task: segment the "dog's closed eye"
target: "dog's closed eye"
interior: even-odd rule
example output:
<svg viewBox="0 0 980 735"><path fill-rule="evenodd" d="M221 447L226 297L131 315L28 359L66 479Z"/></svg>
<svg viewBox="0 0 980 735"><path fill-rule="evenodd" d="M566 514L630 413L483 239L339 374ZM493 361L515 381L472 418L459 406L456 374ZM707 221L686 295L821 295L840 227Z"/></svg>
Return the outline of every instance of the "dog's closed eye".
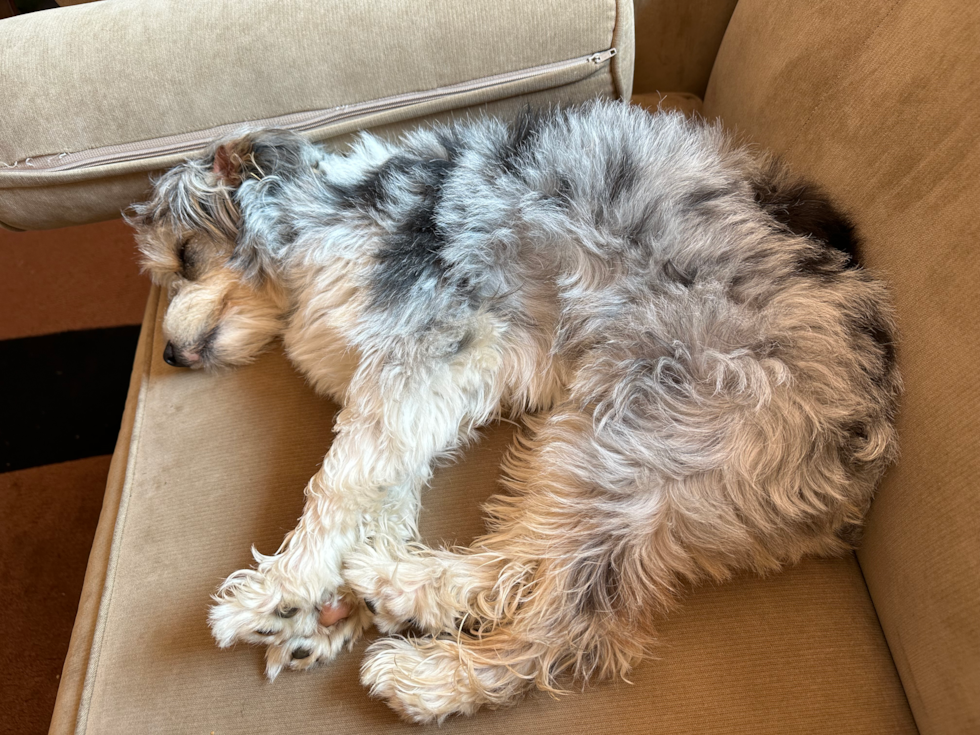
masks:
<svg viewBox="0 0 980 735"><path fill-rule="evenodd" d="M189 240L185 239L181 243L178 249L177 256L179 264L178 275L192 281L192 274L193 258L188 248Z"/></svg>

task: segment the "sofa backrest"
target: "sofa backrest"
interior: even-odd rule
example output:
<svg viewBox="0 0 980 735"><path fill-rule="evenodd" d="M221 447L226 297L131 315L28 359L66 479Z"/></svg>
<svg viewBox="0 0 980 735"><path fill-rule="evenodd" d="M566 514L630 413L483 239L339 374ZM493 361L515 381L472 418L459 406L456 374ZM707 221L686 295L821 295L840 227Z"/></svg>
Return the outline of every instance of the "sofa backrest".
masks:
<svg viewBox="0 0 980 735"><path fill-rule="evenodd" d="M703 98L717 53L737 0L633 0L637 44L636 49L633 94L656 93L689 93Z"/></svg>
<svg viewBox="0 0 980 735"><path fill-rule="evenodd" d="M862 260L892 284L902 336L897 351L906 386L899 422L902 456L881 486L870 515L860 562L919 729L924 733L980 732L980 397L976 374L980 348L980 99L980 7L974 0L890 0L886 2L739 0L721 46L703 103L707 118L718 116L752 141L781 153L795 168L817 180L853 216L864 239Z"/></svg>

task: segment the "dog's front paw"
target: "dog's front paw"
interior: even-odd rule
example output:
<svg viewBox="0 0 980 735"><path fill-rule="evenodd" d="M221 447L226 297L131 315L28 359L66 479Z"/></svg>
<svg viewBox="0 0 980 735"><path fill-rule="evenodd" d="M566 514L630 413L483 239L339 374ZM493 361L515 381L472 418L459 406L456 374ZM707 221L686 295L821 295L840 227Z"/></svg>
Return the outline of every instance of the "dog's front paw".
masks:
<svg viewBox="0 0 980 735"><path fill-rule="evenodd" d="M374 615L374 623L380 632L390 634L399 632L410 626L432 634L457 629L462 615L452 595L447 593L446 571L436 559L408 554L389 555L374 548L363 547L345 557L344 579L359 597L363 599Z"/></svg>
<svg viewBox="0 0 980 735"><path fill-rule="evenodd" d="M349 650L371 622L371 614L363 603L353 598L341 598L333 602L325 603L313 609L312 625L294 626L291 632L282 634L269 644L266 650L266 672L269 679L274 679L282 669L304 670L333 659L345 646Z"/></svg>
<svg viewBox="0 0 980 735"><path fill-rule="evenodd" d="M254 569L236 571L223 583L214 597L215 603L208 614L213 637L222 648L241 642L266 645L266 673L272 680L284 669L307 669L318 663L332 660L345 645L352 646L370 622L371 616L365 606L351 595L340 592L324 592L315 599L307 599L286 585L275 581L273 574Z"/></svg>

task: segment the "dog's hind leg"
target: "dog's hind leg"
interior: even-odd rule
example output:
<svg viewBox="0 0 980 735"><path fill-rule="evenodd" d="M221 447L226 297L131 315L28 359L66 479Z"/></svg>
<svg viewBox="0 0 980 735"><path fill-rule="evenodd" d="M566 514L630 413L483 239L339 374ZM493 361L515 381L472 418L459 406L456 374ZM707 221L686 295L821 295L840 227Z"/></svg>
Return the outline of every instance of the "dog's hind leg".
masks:
<svg viewBox="0 0 980 735"><path fill-rule="evenodd" d="M467 554L422 550L401 569L389 564L391 583L376 590L383 605L413 600L413 617L443 623L443 632L420 638L388 638L371 645L362 669L362 682L406 718L418 722L439 721L451 713L473 713L483 705L494 707L513 703L531 686L557 691L556 677L566 672L580 679L624 675L642 654L651 636L646 627L651 611L667 606L686 559L684 554L657 553L655 537L663 523L656 488L641 489L635 469L623 470L625 452L600 445L591 416L567 408L537 422L535 436L515 449L506 468L514 494L491 501L491 533L475 542ZM418 573L424 583L414 587L405 581Z"/></svg>

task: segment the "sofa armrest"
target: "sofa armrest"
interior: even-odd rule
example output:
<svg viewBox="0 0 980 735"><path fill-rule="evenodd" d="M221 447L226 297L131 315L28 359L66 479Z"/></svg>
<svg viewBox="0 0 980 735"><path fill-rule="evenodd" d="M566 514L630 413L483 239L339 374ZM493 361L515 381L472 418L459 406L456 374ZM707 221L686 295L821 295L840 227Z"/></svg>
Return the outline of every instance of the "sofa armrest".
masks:
<svg viewBox="0 0 980 735"><path fill-rule="evenodd" d="M388 129L424 117L479 108L501 113L518 104L570 103L599 95L629 98L632 70L632 3L624 0L583 0L528 3L518 0L432 1L421 12L417 4L298 0L219 0L207 3L178 3L171 0L115 0L14 17L0 23L0 130L0 224L19 229L47 228L111 218L146 191L148 174L175 164L211 138L245 125L293 127L320 141L367 127ZM618 54L593 55L615 48Z"/></svg>

